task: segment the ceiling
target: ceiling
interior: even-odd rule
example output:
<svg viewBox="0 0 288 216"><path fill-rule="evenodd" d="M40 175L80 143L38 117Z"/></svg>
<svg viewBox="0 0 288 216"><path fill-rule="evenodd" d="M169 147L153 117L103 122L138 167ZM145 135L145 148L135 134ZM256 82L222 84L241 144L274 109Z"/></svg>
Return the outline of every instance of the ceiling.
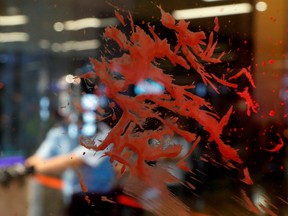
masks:
<svg viewBox="0 0 288 216"><path fill-rule="evenodd" d="M96 39L101 40L104 25L99 28L88 28L75 31L55 31L54 24L58 22L64 22L70 20L75 20L89 17L104 18L109 18L114 17L114 12L116 9L122 11L130 11L135 21L154 21L160 18L160 12L157 6L161 5L165 11L172 12L177 9L194 8L219 5L232 4L245 1L227 0L208 2L204 0L168 0L156 0L152 1L142 0L87 0L83 1L75 0L25 0L25 4L23 0L0 0L0 16L15 15L24 15L28 17L28 21L25 25L9 26L0 26L0 33L17 32L24 32L29 35L29 39L24 42L18 42L0 43L0 52L25 50L25 52L37 52L41 51L48 52L55 52L76 55L77 53L81 55L90 55L95 53L95 49L76 51L72 49L64 52L54 44L63 44L68 41L91 41ZM244 36L239 34L239 32L244 34L249 32L249 16L243 20L240 15L220 17L221 29L221 34L227 35ZM202 19L196 19L191 21L191 25L198 29L212 28L213 24L213 18L206 18Z"/></svg>

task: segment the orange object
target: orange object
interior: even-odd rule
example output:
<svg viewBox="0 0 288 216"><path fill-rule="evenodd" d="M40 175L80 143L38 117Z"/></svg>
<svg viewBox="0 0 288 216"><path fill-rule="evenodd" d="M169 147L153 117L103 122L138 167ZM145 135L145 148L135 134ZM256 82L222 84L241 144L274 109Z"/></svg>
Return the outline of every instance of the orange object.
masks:
<svg viewBox="0 0 288 216"><path fill-rule="evenodd" d="M38 174L34 176L37 182L44 186L55 189L60 190L62 190L63 186L63 182L62 180L58 178L45 175Z"/></svg>
<svg viewBox="0 0 288 216"><path fill-rule="evenodd" d="M117 200L117 202L123 205L124 205L136 208L142 208L142 206L134 199L133 198L126 195L118 195Z"/></svg>

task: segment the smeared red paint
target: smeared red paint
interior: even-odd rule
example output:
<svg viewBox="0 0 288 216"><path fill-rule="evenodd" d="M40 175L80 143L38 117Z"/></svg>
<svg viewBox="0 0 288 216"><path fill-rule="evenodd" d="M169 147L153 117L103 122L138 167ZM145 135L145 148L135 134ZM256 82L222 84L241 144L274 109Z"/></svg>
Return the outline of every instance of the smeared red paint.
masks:
<svg viewBox="0 0 288 216"><path fill-rule="evenodd" d="M199 136L194 142L188 153L179 160L178 164L179 168L180 168L186 171L190 171L190 170L186 164L185 160L191 155L200 141L201 139Z"/></svg>
<svg viewBox="0 0 288 216"><path fill-rule="evenodd" d="M256 214L257 215L259 215L261 213L259 209L256 207L248 196L246 192L247 191L241 190L242 197L246 203L247 206L246 206L248 210Z"/></svg>
<svg viewBox="0 0 288 216"><path fill-rule="evenodd" d="M249 116L251 115L251 111L253 112L257 112L257 110L259 106L259 104L253 100L251 96L248 91L248 88L246 87L243 92L237 92L237 94L238 94L244 99L245 99L247 107L247 115Z"/></svg>
<svg viewBox="0 0 288 216"><path fill-rule="evenodd" d="M272 149L266 149L267 151L272 152L278 152L282 147L283 149L284 143L284 142L280 135L280 134L277 133L277 135L279 138L279 143L275 145L276 146Z"/></svg>
<svg viewBox="0 0 288 216"><path fill-rule="evenodd" d="M78 170L77 173L78 176L80 181L79 180L81 189L83 192L88 192L88 187L87 187L81 174ZM88 204L92 203L91 202L91 201L88 195L85 195L85 199Z"/></svg>
<svg viewBox="0 0 288 216"><path fill-rule="evenodd" d="M125 22L123 16L116 11L115 10L115 15L122 25L125 26Z"/></svg>
<svg viewBox="0 0 288 216"><path fill-rule="evenodd" d="M127 122L122 122L125 124L131 120L135 121L138 126L142 124L137 117L130 114L137 110L143 119L150 117L156 118L163 122L168 127L173 129L189 141L191 141L190 135L195 136L191 133L182 131L168 122L164 122L157 114L150 113L153 107L146 109L146 113L142 111L144 99L148 98L157 104L161 106L169 109L184 116L195 118L200 123L204 126L207 131L211 133L211 138L218 144L219 149L223 156L238 162L242 161L237 155L236 151L222 142L220 138L221 130L214 130L214 128L218 128L218 124L215 118L210 112L200 110L198 107L205 106L210 108L210 105L201 98L186 91L186 87L173 84L170 76L164 74L160 68L155 67L151 62L156 58L161 58L166 57L175 64L177 63L188 69L191 66L200 74L205 84L209 85L218 92L218 90L211 81L213 78L221 84L225 84L236 89L237 84L230 84L224 80L211 75L206 72L204 66L195 59L197 55L208 62L220 62L221 55L217 58L211 58L217 43L213 43L213 31L210 35L206 50L204 50L199 46L205 44L202 39L205 39L204 32L191 32L188 28L188 23L183 20L176 24L174 18L160 8L162 16L161 21L165 27L175 30L178 41L178 45L173 52L170 47L166 39L162 40L155 34L153 26L149 28L151 34L153 35L153 39L144 32L140 27L136 26L136 30L131 34L130 38L131 42L127 40L126 36L114 27L107 28L105 32L105 37L110 38L116 41L121 49L129 51L130 55L123 55L121 58L113 59L108 62L102 58L102 63L93 59L91 60L95 67L95 72L100 71L98 75L102 77L106 85L109 86L108 96L116 100L124 111L122 119L127 118ZM148 78L162 83L166 86L167 93L157 98L150 96L138 96L134 98L129 98L117 93L124 91L129 84L137 83L138 80ZM110 77L103 73L112 69L114 64L126 69L121 71L125 82L111 82ZM176 103L172 104L166 100L168 93L170 98L176 98ZM181 48L187 59L176 54ZM119 127L126 127L121 125L122 121L118 122ZM187 49L188 45L194 52ZM106 141L102 146L107 147ZM160 154L158 157L168 156ZM119 129L115 126L114 131ZM141 67L141 71L136 69ZM188 98L189 100L183 98L183 96ZM177 106L181 103L181 107Z"/></svg>
<svg viewBox="0 0 288 216"><path fill-rule="evenodd" d="M213 30L216 32L219 32L219 28L220 29L218 17L217 16L214 20L215 25Z"/></svg>
<svg viewBox="0 0 288 216"><path fill-rule="evenodd" d="M226 80L218 78L218 77L213 74L212 73L212 77L216 80L221 84L225 86L233 88L237 88L239 86L236 84L227 82Z"/></svg>
<svg viewBox="0 0 288 216"><path fill-rule="evenodd" d="M173 142L173 137L178 135L186 139L189 143L193 142L192 146L188 152L178 160L177 164L179 169L190 172L185 160L192 155L201 138L194 129L185 130L180 127L180 121L177 117L167 116L159 112L157 108L163 108L182 117L195 120L209 135L208 142L214 142L217 146L220 153L225 160L225 166L235 169L234 163L243 163L236 149L222 140L222 133L234 111L234 107L232 105L223 116L219 116L215 111L211 103L189 91L195 87L192 80L190 85L183 85L175 84L173 76L166 73L156 61L162 59L169 61L172 65L182 67L187 70L195 71L200 77L205 85L210 87L220 95L219 86L225 86L246 100L248 117L253 112L257 112L258 105L252 98L248 90L250 86L256 88L249 68L244 68L234 74L235 69L224 70L221 76L207 72L204 63L216 64L221 62L224 52L216 56L214 52L217 45L217 39L214 35L219 31L218 19L213 20L215 24L214 31L210 33L208 39L203 31L195 32L189 30L189 23L183 20L177 21L168 13L159 7L161 14L161 24L169 30L175 33L177 40L175 47L171 46L166 38L162 39L156 32L155 26L147 23L148 33L134 23L131 14L125 17L115 11L115 15L125 27L128 23L132 30L128 35L116 27L110 26L105 29L104 38L117 42L119 51L122 55L108 60L104 55L99 59L90 59L94 67L95 74L88 73L87 77L97 76L106 87L106 96L116 102L109 103L114 120L116 116L113 110L116 104L123 111L121 117L101 145L95 146L92 139L80 137L80 143L85 147L99 151L106 149L110 144L114 145L106 153L111 159L123 165L122 173L128 168L130 172L129 184L125 186L125 191L132 194L142 206L141 200L150 203L153 208L149 210L156 214L163 215L171 211L191 216L191 211L168 192L165 183L179 183L179 180L160 165L153 167L149 166L145 161L160 161L164 158L175 159L180 155L182 149L181 145ZM150 79L163 85L165 89L164 93L159 95L147 94L132 96L126 94L130 85L135 85L141 80ZM161 199L156 198L152 201L143 197L143 189L155 189L156 196L158 190L161 195ZM249 85L242 91L238 90L237 79L243 75L249 80ZM145 129L147 119L155 119L161 123L157 129ZM244 183L252 184L248 169L244 169ZM151 139L158 140L157 145L148 144ZM87 190L81 180L82 191ZM221 162L211 159L216 164L221 166ZM172 142L167 143L167 136ZM164 203L169 209L163 208ZM121 79L117 75L121 73Z"/></svg>
<svg viewBox="0 0 288 216"><path fill-rule="evenodd" d="M242 181L247 184L249 185L253 184L253 182L250 176L250 174L248 168L247 167L243 169L244 178L240 181Z"/></svg>
<svg viewBox="0 0 288 216"><path fill-rule="evenodd" d="M117 198L117 202L121 204L126 206L130 206L136 208L142 208L142 206L131 197L124 195L119 195Z"/></svg>
<svg viewBox="0 0 288 216"><path fill-rule="evenodd" d="M271 110L269 113L269 116L273 117L274 115L275 117L275 110Z"/></svg>
<svg viewBox="0 0 288 216"><path fill-rule="evenodd" d="M229 78L229 80L236 79L243 75L247 77L248 80L253 88L257 88L256 87L255 83L252 77L251 71L251 67L247 67L249 68L244 68L240 70L237 74Z"/></svg>
<svg viewBox="0 0 288 216"><path fill-rule="evenodd" d="M80 184L81 188L83 192L88 192L88 189L81 174L79 173L81 172L77 172L78 178L79 176Z"/></svg>

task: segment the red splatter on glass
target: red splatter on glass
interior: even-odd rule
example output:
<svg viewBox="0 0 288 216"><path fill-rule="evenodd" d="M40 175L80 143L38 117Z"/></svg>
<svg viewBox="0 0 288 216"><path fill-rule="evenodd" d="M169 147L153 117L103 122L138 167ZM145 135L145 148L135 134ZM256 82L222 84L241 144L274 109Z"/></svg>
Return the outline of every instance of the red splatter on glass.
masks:
<svg viewBox="0 0 288 216"><path fill-rule="evenodd" d="M269 18L272 22L276 22L277 19L275 17L271 16L269 16Z"/></svg>
<svg viewBox="0 0 288 216"><path fill-rule="evenodd" d="M243 171L244 177L242 180L243 182L249 185L253 184L253 182L250 176L250 174L248 169L246 166L246 169L245 167Z"/></svg>
<svg viewBox="0 0 288 216"><path fill-rule="evenodd" d="M275 117L275 110L271 110L269 113L269 116L273 117L274 115Z"/></svg>
<svg viewBox="0 0 288 216"><path fill-rule="evenodd" d="M115 15L122 25L125 26L125 22L123 16L116 11L115 10Z"/></svg>
<svg viewBox="0 0 288 216"><path fill-rule="evenodd" d="M248 209L252 212L257 215L261 214L260 210L257 208L247 194L246 191L242 190L241 189L242 197L242 198L245 202L246 208Z"/></svg>
<svg viewBox="0 0 288 216"><path fill-rule="evenodd" d="M220 63L226 52L216 55L214 51L218 43L216 34L219 30L218 18L214 18L214 30L207 36L203 31L195 32L189 30L189 23L183 20L177 21L168 13L159 7L161 14L161 23L164 27L173 32L178 43L172 46L166 38L160 38L155 27L149 23L141 22L147 25L148 32L134 24L131 14L123 15L116 11L115 15L123 26L130 26L131 30L127 33L114 26L110 26L105 29L104 38L116 42L120 55L111 59L103 55L98 59L90 59L95 71L82 75L82 78L97 76L106 87L106 96L115 102L108 104L112 112L113 120L117 120L114 109L118 107L122 110L122 114L106 138L99 146L93 146L93 139L82 137L80 139L81 144L88 148L100 151L112 146L105 154L110 157L112 161L123 165L122 173L127 170L131 173L124 189L126 193L135 198L143 207L158 215L170 215L174 213L180 215L187 215L196 214L171 194L166 187L166 183L180 183L179 179L172 175L162 163L163 159L174 160L178 169L188 172L192 172L187 163L187 158L193 156L194 151L204 138L200 136L195 128L185 129L181 127L180 117L194 120L209 135L207 143L214 143L222 158L222 162L210 157L212 163L219 165L223 163L227 167L233 169L238 165L244 163L237 150L233 145L222 139L223 132L231 117L237 110L232 104L224 114L220 115L216 112L212 103L192 92L195 87L194 79L190 84L181 85L175 82L175 77L167 73L158 61L165 60L175 67L180 67L185 70L197 74L206 87L213 89L215 93L221 95L220 86L226 87L240 98L245 100L247 108L247 116L257 112L259 105L252 97L250 93L256 86L251 73L251 67L239 69L227 68L221 75L207 71L206 66ZM136 84L142 80L152 80L163 85L164 91L160 94L142 94L134 96L127 94L129 87ZM191 145L186 154L181 155L183 148L181 144L174 141L175 136L183 137ZM242 182L249 185L253 183L247 167L243 169L244 176ZM240 88L237 82L240 77L246 79L248 84ZM275 147L267 151L274 152L283 147L283 141L279 138L280 142ZM159 126L152 129L147 126L150 120L155 120ZM253 212L257 212L244 193L243 195ZM154 201L144 195L148 192L154 195ZM152 167L148 162L160 162ZM194 188L193 184L187 183L187 187ZM204 162L208 157L200 157ZM232 130L237 133L237 127ZM152 140L157 141L151 145ZM263 61L262 66L267 65ZM105 48L109 51L109 47Z"/></svg>
<svg viewBox="0 0 288 216"><path fill-rule="evenodd" d="M245 99L247 107L247 115L249 116L251 115L251 111L253 112L257 112L257 110L259 106L259 104L252 99L251 96L248 91L248 87L246 87L243 92L237 92L237 94L238 94L244 99Z"/></svg>
<svg viewBox="0 0 288 216"><path fill-rule="evenodd" d="M84 179L79 171L78 170L77 174L79 178L81 190L84 192L88 192L88 188L84 181ZM91 201L88 195L85 195L85 199L88 204L92 203L91 202Z"/></svg>
<svg viewBox="0 0 288 216"><path fill-rule="evenodd" d="M279 143L277 143L273 149L266 149L267 151L272 152L278 152L282 147L283 149L284 143L284 142L279 133L277 133L277 135L279 138Z"/></svg>
<svg viewBox="0 0 288 216"><path fill-rule="evenodd" d="M78 178L79 176L80 184L81 188L83 192L88 192L88 189L81 174L79 173L81 172L77 172Z"/></svg>

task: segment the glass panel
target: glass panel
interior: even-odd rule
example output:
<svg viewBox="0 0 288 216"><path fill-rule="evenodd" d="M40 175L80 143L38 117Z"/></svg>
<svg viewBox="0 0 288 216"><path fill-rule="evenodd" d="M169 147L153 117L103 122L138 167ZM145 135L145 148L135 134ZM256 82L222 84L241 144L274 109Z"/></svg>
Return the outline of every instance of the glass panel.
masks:
<svg viewBox="0 0 288 216"><path fill-rule="evenodd" d="M286 1L221 0L167 1L122 0L118 1L87 0L37 1L0 0L0 169L1 193L0 210L5 215L61 215L66 211L82 215L85 210L107 215L190 215L199 213L205 215L288 215L287 178L287 73L287 28Z"/></svg>

